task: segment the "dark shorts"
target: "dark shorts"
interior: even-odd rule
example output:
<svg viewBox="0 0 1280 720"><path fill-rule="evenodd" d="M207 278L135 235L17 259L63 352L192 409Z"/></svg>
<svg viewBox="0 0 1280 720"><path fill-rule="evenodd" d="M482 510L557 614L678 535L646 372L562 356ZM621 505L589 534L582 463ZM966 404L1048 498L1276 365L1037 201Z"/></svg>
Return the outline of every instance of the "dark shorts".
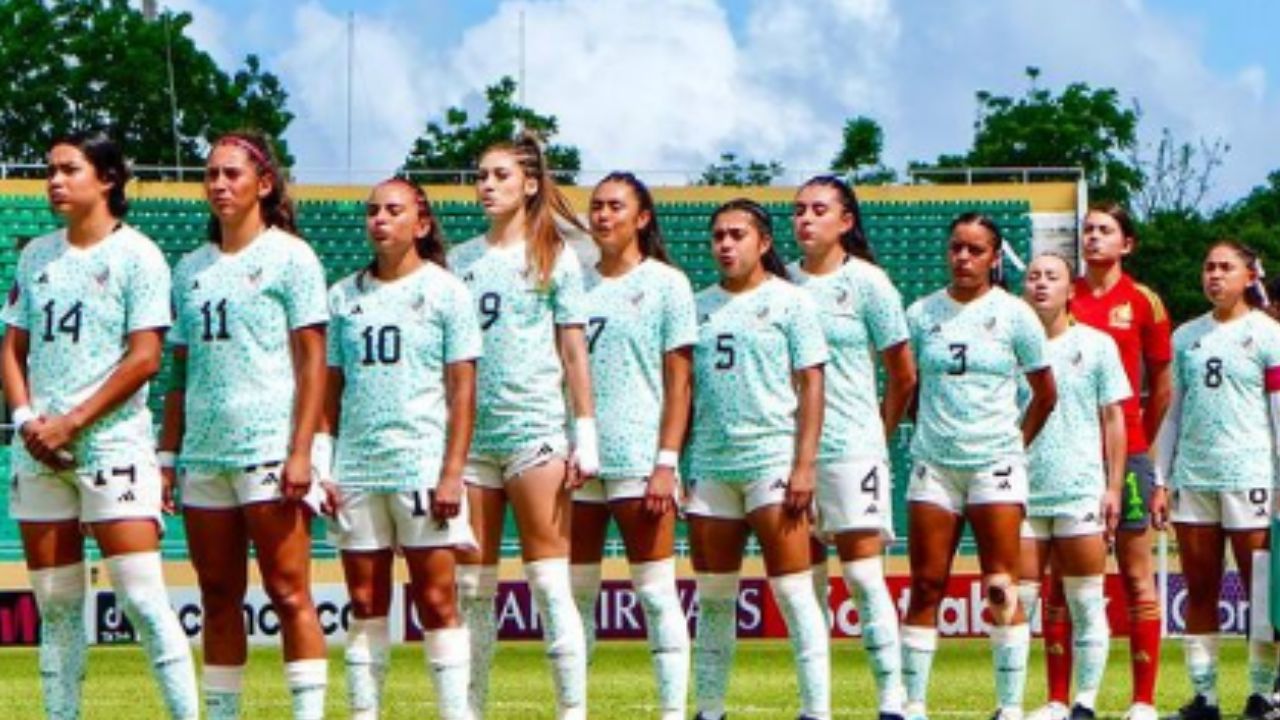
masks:
<svg viewBox="0 0 1280 720"><path fill-rule="evenodd" d="M1154 467L1146 453L1136 453L1128 456L1126 460L1125 477L1121 499L1121 514L1119 526L1120 530L1143 531L1150 526L1150 503L1155 485Z"/></svg>

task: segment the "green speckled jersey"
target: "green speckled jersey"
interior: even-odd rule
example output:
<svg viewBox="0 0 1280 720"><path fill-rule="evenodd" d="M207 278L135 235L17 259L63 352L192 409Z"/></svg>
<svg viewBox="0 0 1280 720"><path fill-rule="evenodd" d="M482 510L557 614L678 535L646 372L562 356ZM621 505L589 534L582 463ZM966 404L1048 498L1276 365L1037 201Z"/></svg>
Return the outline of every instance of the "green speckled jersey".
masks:
<svg viewBox="0 0 1280 720"><path fill-rule="evenodd" d="M1252 311L1245 316L1223 324L1207 314L1183 324L1174 334L1174 392L1181 396L1181 415L1171 481L1172 486L1198 490L1226 491L1272 487L1275 476L1275 463L1265 379L1267 369L1280 367L1280 326L1259 311Z"/></svg>
<svg viewBox="0 0 1280 720"><path fill-rule="evenodd" d="M224 254L218 246L209 242L183 257L174 273L175 324L170 337L172 344L186 346L189 354L185 407L185 429L180 456L186 467L232 468L282 460L288 456L295 396L295 375L290 352L290 331L328 322L324 273L314 250L300 239L273 227L234 254Z"/></svg>
<svg viewBox="0 0 1280 720"><path fill-rule="evenodd" d="M1100 414L1103 408L1127 399L1131 391L1115 342L1109 335L1081 324L1073 324L1065 333L1047 342L1047 353L1057 386L1057 403L1041 431L1028 449L1029 477L1028 515L1041 517L1096 511L1106 487L1102 428Z"/></svg>
<svg viewBox="0 0 1280 720"><path fill-rule="evenodd" d="M456 277L429 261L411 275L384 284L363 270L337 283L329 293L328 365L341 371L344 381L336 449L334 478L341 486L391 490L409 490L436 486L446 445L448 414L444 365L478 358L481 351L480 330L469 291Z"/></svg>
<svg viewBox="0 0 1280 720"><path fill-rule="evenodd" d="M695 344L697 335L693 294L686 276L671 266L655 260L646 260L619 278L604 278L592 268L585 270L586 305L590 316L587 329L593 387L600 444L601 477L612 480L646 477L651 473L657 451L664 396L663 353Z"/></svg>
<svg viewBox="0 0 1280 720"><path fill-rule="evenodd" d="M907 311L908 328L919 368L919 399L912 453L916 459L944 468L979 469L1008 458L1024 456L1017 398L1019 376L1049 366L1045 353L1045 334L1037 317L1026 303L997 287L965 305L954 301L944 288L914 302Z"/></svg>
<svg viewBox="0 0 1280 720"><path fill-rule="evenodd" d="M170 274L165 259L154 243L131 227L123 226L86 250L69 245L62 230L34 239L22 252L8 301L0 317L6 325L28 331L27 377L31 408L38 414L65 414L94 394L115 371L127 350L127 335L139 331L170 326ZM135 463L140 455L155 453L151 417L146 404L147 388L145 384L128 399L81 432L70 448L82 472ZM39 472L45 467L29 456L21 439L15 434L12 453L13 470L24 473Z"/></svg>
<svg viewBox="0 0 1280 720"><path fill-rule="evenodd" d="M887 453L876 385L874 354L907 340L908 336L901 298L885 273L874 265L856 258L851 258L835 272L820 276L807 275L797 261L788 270L796 283L811 293L818 307L831 358L825 369L825 408L820 458L824 462L834 462L851 458L885 458Z"/></svg>
<svg viewBox="0 0 1280 720"><path fill-rule="evenodd" d="M566 246L557 256L549 287L539 289L535 271L526 263L526 242L500 248L490 245L482 235L454 248L449 254L448 265L466 284L475 300L483 339L484 360L479 364L477 391L477 416L471 453L485 455L507 455L550 437L564 436L566 429L563 371L556 343L556 326L585 325L581 266L575 253Z"/></svg>
<svg viewBox="0 0 1280 720"><path fill-rule="evenodd" d="M793 372L825 363L829 356L816 306L806 292L786 281L771 277L756 288L732 295L715 284L696 295L698 338L694 354L694 414L689 452L690 478L742 483L787 474L792 465L798 403L792 380Z"/></svg>

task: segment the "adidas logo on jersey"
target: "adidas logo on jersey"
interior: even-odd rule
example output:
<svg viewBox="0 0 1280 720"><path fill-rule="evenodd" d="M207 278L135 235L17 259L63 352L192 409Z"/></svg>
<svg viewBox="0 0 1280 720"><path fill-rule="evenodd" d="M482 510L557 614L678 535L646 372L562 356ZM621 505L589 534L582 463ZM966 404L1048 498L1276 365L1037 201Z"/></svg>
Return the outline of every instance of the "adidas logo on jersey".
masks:
<svg viewBox="0 0 1280 720"><path fill-rule="evenodd" d="M701 314L698 319L698 324L702 325L708 323L710 319L709 314Z"/></svg>
<svg viewBox="0 0 1280 720"><path fill-rule="evenodd" d="M937 335L942 332L942 328L940 324L936 324L931 327L929 331L929 335Z"/></svg>
<svg viewBox="0 0 1280 720"><path fill-rule="evenodd" d="M192 282L190 290L197 290L200 288L200 284L198 279L196 279Z"/></svg>
<svg viewBox="0 0 1280 720"><path fill-rule="evenodd" d="M771 483L769 489L772 490L785 490L787 487L787 483L786 479L782 478L778 478Z"/></svg>
<svg viewBox="0 0 1280 720"><path fill-rule="evenodd" d="M358 304L356 304L351 311L351 315L360 315L363 313L362 306Z"/></svg>
<svg viewBox="0 0 1280 720"><path fill-rule="evenodd" d="M260 483L261 486L279 485L279 478L275 472L270 472L265 475Z"/></svg>
<svg viewBox="0 0 1280 720"><path fill-rule="evenodd" d="M1012 490L1011 478L1013 467L1004 467L993 472L994 476L999 479L997 486L997 490Z"/></svg>
<svg viewBox="0 0 1280 720"><path fill-rule="evenodd" d="M468 284L473 283L475 279L474 273L468 271L463 277L463 281Z"/></svg>
<svg viewBox="0 0 1280 720"><path fill-rule="evenodd" d="M128 503L136 501L136 497L132 490L127 490L116 498L117 503Z"/></svg>
<svg viewBox="0 0 1280 720"><path fill-rule="evenodd" d="M870 504L866 509L864 514L869 515L875 515L879 513L878 506L874 504Z"/></svg>
<svg viewBox="0 0 1280 720"><path fill-rule="evenodd" d="M36 281L37 284L49 284L49 278L47 272L42 272L38 277Z"/></svg>

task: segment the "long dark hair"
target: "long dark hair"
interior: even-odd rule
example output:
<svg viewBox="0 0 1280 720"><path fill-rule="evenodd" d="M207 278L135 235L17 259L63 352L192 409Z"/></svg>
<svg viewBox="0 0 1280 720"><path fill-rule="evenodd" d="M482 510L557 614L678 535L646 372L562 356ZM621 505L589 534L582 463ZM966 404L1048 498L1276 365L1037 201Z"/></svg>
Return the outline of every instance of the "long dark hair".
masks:
<svg viewBox="0 0 1280 720"><path fill-rule="evenodd" d="M737 198L726 202L718 207L713 213L710 220L710 225L713 229L715 224L720 216L728 212L739 211L746 213L758 233L769 240L769 248L761 255L761 263L766 271L784 280L791 280L785 264L777 253L775 236L770 215L759 203L747 198Z"/></svg>
<svg viewBox="0 0 1280 720"><path fill-rule="evenodd" d="M949 227L949 237L961 225L975 224L987 230L992 238L993 251L995 256L994 264L990 271L989 279L990 285L1002 288L1006 287L1003 269L1004 264L1002 255L1003 251L1003 238L1001 230L995 221L989 216L983 213L971 211L957 216L951 223Z"/></svg>
<svg viewBox="0 0 1280 720"><path fill-rule="evenodd" d="M416 254L423 260L437 264L440 268L447 268L445 245L446 243L443 229L436 216L424 189L406 177L397 175L380 182L376 187L394 184L407 188L413 195L419 217L427 219L429 223L427 232L423 235L415 238L414 246ZM363 275L376 275L377 261L375 257L364 270L361 277L357 277L357 284L362 285Z"/></svg>
<svg viewBox="0 0 1280 720"><path fill-rule="evenodd" d="M494 152L507 152L513 155L526 177L537 181L539 190L525 200L526 220L528 224L528 253L530 267L536 270L537 283L540 288L549 285L558 253L565 247L565 239L556 221L558 217L587 234L589 230L578 218L568 200L558 186L546 160L540 138L528 130L521 132L513 141L497 143L486 148L481 157Z"/></svg>
<svg viewBox="0 0 1280 720"><path fill-rule="evenodd" d="M99 180L112 183L107 195L108 210L115 219L123 219L127 214L129 206L124 187L132 176L120 145L103 130L95 129L76 132L58 136L48 144L48 151L61 144L77 148L93 168Z"/></svg>
<svg viewBox="0 0 1280 720"><path fill-rule="evenodd" d="M269 139L261 133L253 130L239 130L222 136L214 143L214 147L225 145L236 147L245 152L260 176L270 176L272 187L268 194L260 199L260 210L265 224L297 236L296 213L293 202L288 192L286 175L282 172ZM208 226L208 236L210 241L216 244L221 242L221 227L217 217L211 217Z"/></svg>
<svg viewBox="0 0 1280 720"><path fill-rule="evenodd" d="M636 197L640 211L649 213L650 220L647 225L639 229L638 238L639 249L643 257L657 260L666 264L672 264L665 246L665 241L660 226L654 201L648 187L631 172L615 171L608 174L597 183L596 189L607 183L614 182L627 185Z"/></svg>
<svg viewBox="0 0 1280 720"><path fill-rule="evenodd" d="M1213 243L1209 249L1209 253L1220 247L1228 248L1237 254L1248 270L1255 272L1255 279L1245 288L1244 299L1249 308L1264 309L1269 305L1269 298L1265 284L1262 265L1259 254L1252 248L1232 239L1223 239Z"/></svg>
<svg viewBox="0 0 1280 720"><path fill-rule="evenodd" d="M816 175L805 182L801 189L809 187L825 187L834 189L839 196L843 210L851 215L853 222L849 230L840 235L840 244L846 253L873 264L877 263L864 230L859 202L853 187L835 175Z"/></svg>

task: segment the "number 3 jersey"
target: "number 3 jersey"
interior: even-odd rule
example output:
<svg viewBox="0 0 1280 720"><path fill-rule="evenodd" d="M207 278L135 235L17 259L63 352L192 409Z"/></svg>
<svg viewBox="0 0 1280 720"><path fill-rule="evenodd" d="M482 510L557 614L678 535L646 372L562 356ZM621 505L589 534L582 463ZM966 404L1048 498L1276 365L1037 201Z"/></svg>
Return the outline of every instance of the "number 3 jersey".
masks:
<svg viewBox="0 0 1280 720"><path fill-rule="evenodd" d="M521 242L503 247L492 246L483 235L455 247L448 255L448 265L467 286L475 300L483 336L484 359L479 365L477 387L477 414L472 455L508 455L553 437L565 436L565 401L562 366L556 343L556 327L586 324L583 302L582 271L576 253L566 244L558 253L548 286L539 288L535 271L526 262L527 243Z"/></svg>
<svg viewBox="0 0 1280 720"><path fill-rule="evenodd" d="M170 322L168 265L154 243L131 227L122 226L94 245L83 250L68 243L64 229L35 239L22 253L8 301L0 318L5 324L28 332L27 380L32 410L40 415L63 415L95 393L117 368L127 351L127 335L142 330L167 328ZM140 455L154 454L154 441L145 383L128 399L80 433L70 448L82 472L136 463ZM13 470L29 474L43 471L45 467L30 457L17 434L13 443Z"/></svg>
<svg viewBox="0 0 1280 720"><path fill-rule="evenodd" d="M619 278L604 278L592 268L586 269L585 280L590 317L587 329L593 388L600 439L601 477L612 480L648 477L652 472L658 446L664 398L664 353L696 343L697 335L693 293L688 280L679 270L651 258L642 262Z"/></svg>
<svg viewBox="0 0 1280 720"><path fill-rule="evenodd" d="M1197 490L1227 491L1271 487L1275 479L1275 459L1268 405L1268 393L1280 390L1280 326L1256 309L1241 318L1223 323L1206 314L1179 327L1173 335L1175 396L1181 396L1178 440L1173 461L1172 486Z"/></svg>
<svg viewBox="0 0 1280 720"><path fill-rule="evenodd" d="M224 253L217 244L208 243L182 258L174 272L175 323L169 341L188 349L185 422L181 459L185 467L232 468L284 460L288 456L294 406L295 378L290 342L292 330L328 322L324 273L315 252L303 240L271 227L235 254Z"/></svg>
<svg viewBox="0 0 1280 720"><path fill-rule="evenodd" d="M689 454L690 478L742 483L788 475L793 460L798 402L791 375L796 371L826 363L829 353L816 306L805 291L784 280L770 276L759 287L734 295L715 284L696 295L698 338L694 354L694 413Z"/></svg>
<svg viewBox="0 0 1280 720"><path fill-rule="evenodd" d="M911 454L918 460L947 469L976 470L1024 453L1017 393L1019 376L1047 367L1044 332L1036 315L1025 302L996 287L974 300L963 304L952 299L945 288L914 302L906 312L911 343L919 366L919 400Z"/></svg>
<svg viewBox="0 0 1280 720"><path fill-rule="evenodd" d="M343 386L334 477L342 486L401 491L436 486L446 445L448 411L446 395L445 365L479 358L482 342L471 296L462 282L434 263L428 262L411 274L391 282L381 282L364 269L342 280L329 292L328 365L342 372Z"/></svg>

